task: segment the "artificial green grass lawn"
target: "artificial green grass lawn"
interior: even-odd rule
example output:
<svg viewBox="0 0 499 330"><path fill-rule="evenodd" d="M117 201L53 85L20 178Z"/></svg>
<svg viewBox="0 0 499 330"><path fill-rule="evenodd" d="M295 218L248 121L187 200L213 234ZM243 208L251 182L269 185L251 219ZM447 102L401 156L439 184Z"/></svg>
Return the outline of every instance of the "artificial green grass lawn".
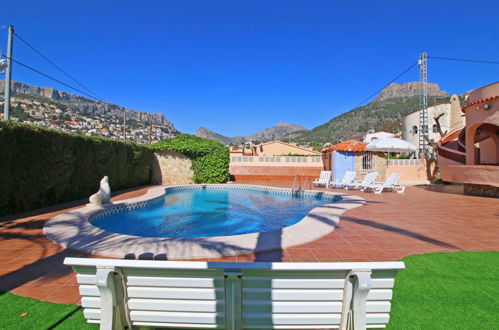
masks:
<svg viewBox="0 0 499 330"><path fill-rule="evenodd" d="M0 292L0 329L98 329L99 325L91 325L87 324L83 316L82 308L80 306L67 304L55 304L18 296L7 292Z"/></svg>
<svg viewBox="0 0 499 330"><path fill-rule="evenodd" d="M499 329L499 252L451 252L447 253L434 253L412 256L402 259L405 263L406 269L398 273L395 282L390 324L387 329Z"/></svg>
<svg viewBox="0 0 499 330"><path fill-rule="evenodd" d="M411 256L403 259L407 269L399 272L396 278L389 329L499 329L499 252L454 252L452 253L435 253ZM98 329L97 325L86 324L81 307L74 305L54 304L0 292L0 329Z"/></svg>

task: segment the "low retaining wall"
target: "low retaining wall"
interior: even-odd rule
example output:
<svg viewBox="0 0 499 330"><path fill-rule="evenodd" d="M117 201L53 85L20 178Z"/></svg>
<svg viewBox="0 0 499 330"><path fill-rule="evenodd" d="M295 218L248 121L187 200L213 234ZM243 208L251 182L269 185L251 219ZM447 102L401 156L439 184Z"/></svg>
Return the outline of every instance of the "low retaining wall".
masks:
<svg viewBox="0 0 499 330"><path fill-rule="evenodd" d="M499 166L489 165L448 165L446 166L441 166L440 169L442 179L452 182L456 182L475 185L485 185L499 188Z"/></svg>
<svg viewBox="0 0 499 330"><path fill-rule="evenodd" d="M479 196L488 197L492 197L499 198L499 187L492 186L488 185L468 184L464 184L464 193L467 195Z"/></svg>
<svg viewBox="0 0 499 330"><path fill-rule="evenodd" d="M427 161L423 159L391 159L388 161L388 165L386 169L386 177L388 177L394 173L398 173L402 174L401 178L399 182L404 185L429 184L432 178L430 177L433 175L435 167L435 163L431 162L427 166Z"/></svg>
<svg viewBox="0 0 499 330"><path fill-rule="evenodd" d="M193 183L192 179L194 175L192 168L192 162L189 158L182 154L174 151L162 151L154 153L151 181L153 184L162 185L172 185Z"/></svg>
<svg viewBox="0 0 499 330"><path fill-rule="evenodd" d="M320 173L323 169L322 167L306 167L290 166L286 167L282 166L235 166L231 164L229 169L231 180L239 183L264 182L269 182L292 183L297 174L303 177L309 176L313 179L319 177Z"/></svg>

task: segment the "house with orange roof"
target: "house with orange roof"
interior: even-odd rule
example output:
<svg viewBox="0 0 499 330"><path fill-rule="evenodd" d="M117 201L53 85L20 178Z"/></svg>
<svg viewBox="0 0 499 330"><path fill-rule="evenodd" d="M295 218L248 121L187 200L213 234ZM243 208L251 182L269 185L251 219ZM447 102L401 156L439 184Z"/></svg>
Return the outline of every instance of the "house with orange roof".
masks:
<svg viewBox="0 0 499 330"><path fill-rule="evenodd" d="M321 153L310 148L299 146L295 144L287 143L280 141L271 141L258 144L253 144L249 143L242 146L233 147L229 147L229 150L232 155L240 154L246 156L285 156L289 155L312 156L320 156Z"/></svg>
<svg viewBox="0 0 499 330"><path fill-rule="evenodd" d="M331 170L333 173L333 180L341 180L346 171L356 171L356 180L361 180L367 173L377 171L379 174L378 180L385 180L386 176L386 162L385 153L366 151L365 148L369 143L355 140L348 140L327 148L323 150L323 162L325 170Z"/></svg>
<svg viewBox="0 0 499 330"><path fill-rule="evenodd" d="M465 125L451 131L440 139L438 147L438 162L442 179L447 181L463 183L466 194L484 196L499 197L499 81L475 90L469 94L461 111L465 117Z"/></svg>
<svg viewBox="0 0 499 330"><path fill-rule="evenodd" d="M232 181L244 183L277 182L291 184L295 178L301 177L303 185L307 181L311 185L312 180L318 177L323 167L321 153L312 149L280 141L271 141L259 144L246 144L240 147L230 147L230 161L229 170Z"/></svg>

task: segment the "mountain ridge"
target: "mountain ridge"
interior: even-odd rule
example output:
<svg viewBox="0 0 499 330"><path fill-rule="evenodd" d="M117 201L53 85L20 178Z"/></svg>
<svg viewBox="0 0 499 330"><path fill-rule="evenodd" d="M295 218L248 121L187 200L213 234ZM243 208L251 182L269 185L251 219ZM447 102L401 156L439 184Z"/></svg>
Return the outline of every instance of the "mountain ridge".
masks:
<svg viewBox="0 0 499 330"><path fill-rule="evenodd" d="M290 133L305 130L307 129L305 127L294 124L287 123L283 122L279 122L278 124L268 128L259 131L246 137L244 136L227 137L210 130L202 126L195 132L195 135L199 137L207 138L216 140L227 145L232 144L238 145L248 141L253 142L253 141L266 142L274 140L278 140Z"/></svg>
<svg viewBox="0 0 499 330"><path fill-rule="evenodd" d="M395 133L400 132L402 116L416 109L419 109L419 90L421 87L421 82L408 82L410 83L399 84L393 83L384 88L373 101L365 105L351 109L308 131L302 131L294 132L284 136L284 139L299 143L304 143L315 144L322 147L326 142L334 144L345 140L356 134L361 134L366 132L370 129ZM450 95L440 89L439 85L434 83L427 84L429 106L449 101Z"/></svg>
<svg viewBox="0 0 499 330"><path fill-rule="evenodd" d="M127 117L145 123L151 122L153 124L163 125L175 130L172 122L166 119L165 115L161 113L151 113L144 111L139 111L131 109L111 103L107 102L96 101L86 97L61 91L51 87L42 87L29 85L18 81L11 81L11 88L12 94L19 94L39 96L62 102L75 111L84 113L106 115L115 115L123 116L123 113L126 113ZM0 95L4 94L5 81L3 79L0 83Z"/></svg>

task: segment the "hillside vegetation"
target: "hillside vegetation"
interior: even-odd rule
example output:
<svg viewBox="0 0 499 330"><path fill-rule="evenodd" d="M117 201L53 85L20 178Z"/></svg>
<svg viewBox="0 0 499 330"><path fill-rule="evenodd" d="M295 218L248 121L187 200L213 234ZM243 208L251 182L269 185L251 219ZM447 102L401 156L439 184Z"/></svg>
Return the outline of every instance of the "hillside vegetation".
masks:
<svg viewBox="0 0 499 330"><path fill-rule="evenodd" d="M289 134L282 139L286 141L289 140L299 143L318 143L322 144L328 142L333 144L338 143L347 139L354 135L365 133L370 129L395 133L400 132L402 128L402 116L410 112L419 108L419 96L405 97L393 98L377 102L373 102L344 113L309 131L301 131ZM449 96L431 96L429 100L430 105L446 102L449 100Z"/></svg>

